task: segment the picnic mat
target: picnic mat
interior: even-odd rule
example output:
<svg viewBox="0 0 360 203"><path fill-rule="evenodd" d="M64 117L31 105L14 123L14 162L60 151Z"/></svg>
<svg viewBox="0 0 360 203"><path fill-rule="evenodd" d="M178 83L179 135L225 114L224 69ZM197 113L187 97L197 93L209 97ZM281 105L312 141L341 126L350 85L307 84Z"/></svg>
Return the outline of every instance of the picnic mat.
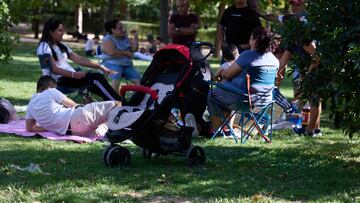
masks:
<svg viewBox="0 0 360 203"><path fill-rule="evenodd" d="M0 133L14 134L19 136L26 137L42 137L50 140L63 141L72 141L78 143L82 143L93 142L99 140L103 140L104 136L106 132L106 126L104 125L99 126L99 127L96 131L97 135L91 135L86 137L82 136L72 135L59 135L49 132L27 132L25 126L25 119L17 119L19 120L12 121L7 124L0 124Z"/></svg>

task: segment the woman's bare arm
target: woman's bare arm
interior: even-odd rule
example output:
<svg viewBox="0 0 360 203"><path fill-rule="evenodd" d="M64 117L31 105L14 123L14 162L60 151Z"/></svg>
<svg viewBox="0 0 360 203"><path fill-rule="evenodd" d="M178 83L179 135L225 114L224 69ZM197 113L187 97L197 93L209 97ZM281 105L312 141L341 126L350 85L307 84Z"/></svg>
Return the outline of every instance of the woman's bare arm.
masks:
<svg viewBox="0 0 360 203"><path fill-rule="evenodd" d="M242 72L242 68L241 67L238 63L235 62L226 70L221 71L220 74L221 78L226 80L230 80Z"/></svg>

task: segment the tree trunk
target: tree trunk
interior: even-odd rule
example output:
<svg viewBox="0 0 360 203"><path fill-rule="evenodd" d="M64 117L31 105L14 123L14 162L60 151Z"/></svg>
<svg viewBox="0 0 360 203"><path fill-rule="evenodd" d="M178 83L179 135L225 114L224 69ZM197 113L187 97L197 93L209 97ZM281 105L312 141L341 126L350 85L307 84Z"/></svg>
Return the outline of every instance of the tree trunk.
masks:
<svg viewBox="0 0 360 203"><path fill-rule="evenodd" d="M226 3L222 1L221 1L219 6L218 8L217 25L215 40L215 50L214 57L219 58L220 54L220 52L222 44L222 39L219 39L219 33L221 28L219 24L220 21L223 13L225 9Z"/></svg>
<svg viewBox="0 0 360 203"><path fill-rule="evenodd" d="M120 19L123 20L131 20L131 18L129 17L131 17L128 10L128 6L126 1L120 1L119 5L120 9Z"/></svg>
<svg viewBox="0 0 360 203"><path fill-rule="evenodd" d="M163 42L168 42L168 15L169 13L168 0L160 0L160 37L165 41Z"/></svg>
<svg viewBox="0 0 360 203"><path fill-rule="evenodd" d="M168 4L170 14L176 12L176 8L172 5L174 5L174 0L170 0L168 1L169 5Z"/></svg>
<svg viewBox="0 0 360 203"><path fill-rule="evenodd" d="M283 14L284 13L285 14L289 14L289 6L290 8L288 1L285 1L284 10Z"/></svg>
<svg viewBox="0 0 360 203"><path fill-rule="evenodd" d="M39 21L40 15L40 10L37 6L36 8L33 8L33 12L32 25L32 30L34 33L34 38L37 39L39 38L39 31L40 19Z"/></svg>
<svg viewBox="0 0 360 203"><path fill-rule="evenodd" d="M76 9L75 16L75 27L76 27L80 28L77 30L81 33L83 33L83 15L82 6L83 5L79 4Z"/></svg>
<svg viewBox="0 0 360 203"><path fill-rule="evenodd" d="M104 20L105 22L111 19L112 17L113 19L113 14L116 2L116 0L108 0L108 2L107 9L106 9L104 17L105 17Z"/></svg>

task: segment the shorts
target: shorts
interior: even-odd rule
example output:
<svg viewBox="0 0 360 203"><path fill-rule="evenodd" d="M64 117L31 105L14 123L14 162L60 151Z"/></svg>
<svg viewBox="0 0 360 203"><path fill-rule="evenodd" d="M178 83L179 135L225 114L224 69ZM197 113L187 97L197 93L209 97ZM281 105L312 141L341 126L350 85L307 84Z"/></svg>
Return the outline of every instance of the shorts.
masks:
<svg viewBox="0 0 360 203"><path fill-rule="evenodd" d="M98 127L100 125L106 122L109 116L110 111L114 108L116 104L115 101L106 101L102 102L96 102L85 105L86 106L76 108L71 116L70 125L71 134L76 135L90 135L94 133L94 132Z"/></svg>
<svg viewBox="0 0 360 203"><path fill-rule="evenodd" d="M302 91L301 88L301 81L300 77L296 77L298 78L295 78L292 80L293 88L294 99L300 99Z"/></svg>
<svg viewBox="0 0 360 203"><path fill-rule="evenodd" d="M110 76L110 77L112 80L121 79L123 76L125 79L132 80L140 80L140 75L137 70L133 67L133 65L124 66L122 65L118 65L107 63L105 62L103 65L111 70L116 71L117 73Z"/></svg>

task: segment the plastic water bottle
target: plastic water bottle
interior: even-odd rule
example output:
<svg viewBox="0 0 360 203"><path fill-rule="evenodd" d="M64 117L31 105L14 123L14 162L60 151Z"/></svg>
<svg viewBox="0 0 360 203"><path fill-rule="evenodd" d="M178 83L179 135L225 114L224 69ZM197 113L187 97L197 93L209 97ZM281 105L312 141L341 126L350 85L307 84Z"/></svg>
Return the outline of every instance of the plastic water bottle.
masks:
<svg viewBox="0 0 360 203"><path fill-rule="evenodd" d="M180 109L176 108L172 108L171 112L176 119L179 120L180 120Z"/></svg>
<svg viewBox="0 0 360 203"><path fill-rule="evenodd" d="M174 117L175 117L176 121L177 124L179 125L183 125L183 123L181 119L181 113L180 109L176 108L172 108L171 112Z"/></svg>
<svg viewBox="0 0 360 203"><path fill-rule="evenodd" d="M308 101L304 106L302 110L302 128L306 128L309 123L310 117L310 113L311 109Z"/></svg>

